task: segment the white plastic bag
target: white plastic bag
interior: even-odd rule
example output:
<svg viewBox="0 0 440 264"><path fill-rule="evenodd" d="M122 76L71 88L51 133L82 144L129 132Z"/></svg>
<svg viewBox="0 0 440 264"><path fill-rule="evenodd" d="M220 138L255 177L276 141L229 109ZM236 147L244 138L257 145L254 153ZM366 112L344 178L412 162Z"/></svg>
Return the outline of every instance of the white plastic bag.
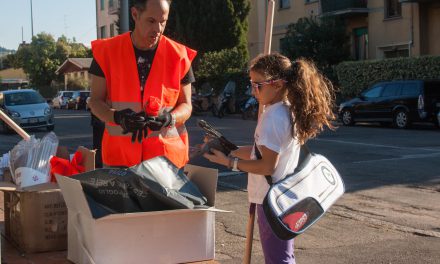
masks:
<svg viewBox="0 0 440 264"><path fill-rule="evenodd" d="M44 136L41 140L37 139L33 136L27 141L21 140L10 152L10 165L9 165L14 183L21 187L26 187L38 184L45 183L50 181L50 158L56 154L59 141L55 133L51 132Z"/></svg>

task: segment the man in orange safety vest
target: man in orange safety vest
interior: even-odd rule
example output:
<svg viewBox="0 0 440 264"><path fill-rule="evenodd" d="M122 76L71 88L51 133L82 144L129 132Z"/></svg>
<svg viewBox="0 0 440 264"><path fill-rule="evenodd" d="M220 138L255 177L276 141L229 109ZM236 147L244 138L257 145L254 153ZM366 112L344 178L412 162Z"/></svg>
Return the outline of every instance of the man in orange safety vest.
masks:
<svg viewBox="0 0 440 264"><path fill-rule="evenodd" d="M134 0L134 5L130 11L135 23L134 30L108 39L100 39L92 42L93 61L89 71L92 75L91 96L89 104L93 114L106 123L102 141L102 159L104 166L115 167L128 167L157 156L165 156L178 167L182 167L188 162L188 136L184 123L190 117L192 109L191 100L191 83L195 81L191 64L196 55L195 51L170 39L163 35L169 12L169 2L165 0Z"/></svg>

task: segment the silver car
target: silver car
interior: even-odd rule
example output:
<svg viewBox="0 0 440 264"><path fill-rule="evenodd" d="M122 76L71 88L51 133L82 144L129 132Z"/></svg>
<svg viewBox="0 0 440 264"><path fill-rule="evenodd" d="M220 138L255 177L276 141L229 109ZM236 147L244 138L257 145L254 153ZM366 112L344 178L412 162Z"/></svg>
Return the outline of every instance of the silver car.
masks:
<svg viewBox="0 0 440 264"><path fill-rule="evenodd" d="M37 91L30 89L25 89L21 90L14 90L0 91L0 109L4 112L19 125L23 128L45 128L51 132L54 128L54 116L52 108L48 105L46 101ZM10 129L6 123L0 121L0 126L4 132L8 132Z"/></svg>

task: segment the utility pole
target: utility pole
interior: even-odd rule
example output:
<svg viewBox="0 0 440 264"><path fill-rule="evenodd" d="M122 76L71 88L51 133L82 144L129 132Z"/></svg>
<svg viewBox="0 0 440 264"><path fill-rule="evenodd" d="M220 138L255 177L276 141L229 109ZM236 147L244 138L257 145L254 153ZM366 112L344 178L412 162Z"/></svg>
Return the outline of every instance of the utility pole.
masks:
<svg viewBox="0 0 440 264"><path fill-rule="evenodd" d="M129 0L121 0L120 3L120 24L121 28L120 29L121 33L129 31Z"/></svg>
<svg viewBox="0 0 440 264"><path fill-rule="evenodd" d="M32 0L30 0L31 14L31 25L32 39L34 35L33 26L33 15L32 4Z"/></svg>
<svg viewBox="0 0 440 264"><path fill-rule="evenodd" d="M21 28L22 33L21 31L22 35L22 42L21 43L25 42L24 41L24 36L23 29L23 25Z"/></svg>

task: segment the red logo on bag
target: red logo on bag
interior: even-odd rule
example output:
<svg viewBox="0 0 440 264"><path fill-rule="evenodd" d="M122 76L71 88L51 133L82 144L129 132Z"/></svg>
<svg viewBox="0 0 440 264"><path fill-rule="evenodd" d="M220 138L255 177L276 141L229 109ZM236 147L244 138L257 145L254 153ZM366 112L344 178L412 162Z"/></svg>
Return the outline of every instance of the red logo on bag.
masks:
<svg viewBox="0 0 440 264"><path fill-rule="evenodd" d="M307 213L303 212L296 212L292 214L290 214L288 215L283 218L283 221L292 231L297 232L306 224L308 217Z"/></svg>

